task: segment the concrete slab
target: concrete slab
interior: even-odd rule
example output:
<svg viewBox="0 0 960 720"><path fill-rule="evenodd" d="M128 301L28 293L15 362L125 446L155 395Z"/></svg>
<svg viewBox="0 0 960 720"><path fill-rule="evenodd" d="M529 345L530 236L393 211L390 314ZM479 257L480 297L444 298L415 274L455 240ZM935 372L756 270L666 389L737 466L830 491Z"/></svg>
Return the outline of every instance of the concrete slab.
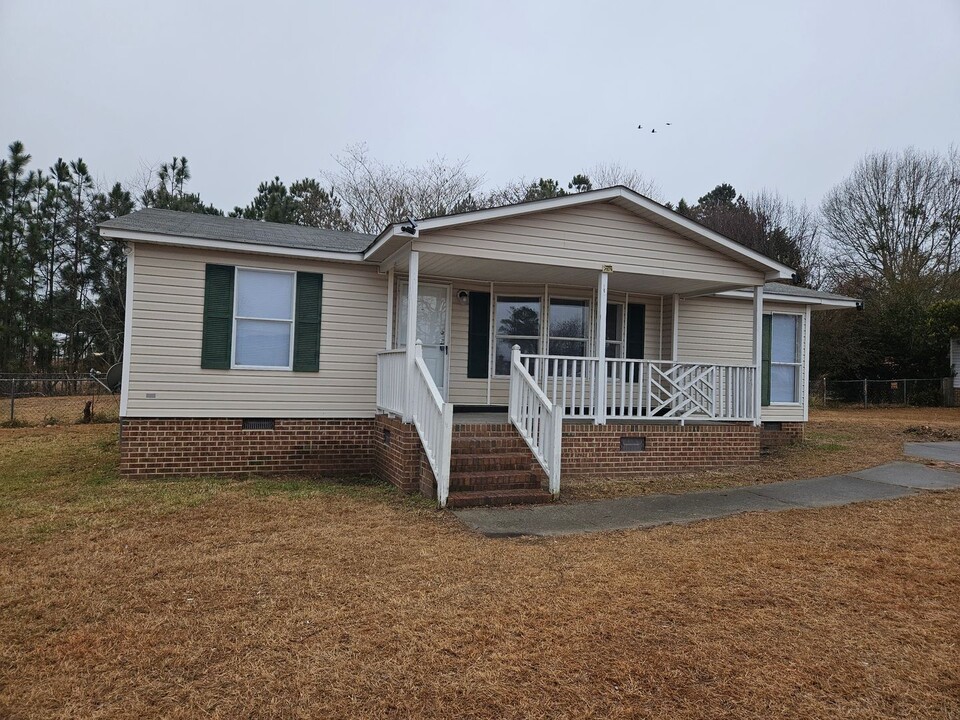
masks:
<svg viewBox="0 0 960 720"><path fill-rule="evenodd" d="M853 473L852 476L878 483L882 483L918 489L933 490L960 488L960 472L933 468L916 463L904 462L892 462L880 466Z"/></svg>
<svg viewBox="0 0 960 720"><path fill-rule="evenodd" d="M584 502L571 505L547 505L523 508L480 508L455 511L455 515L466 525L490 537L506 537L524 535L547 536L653 527L666 524L685 523L728 516L745 512L791 509L789 505L772 498L761 497L751 492L749 488L736 488L728 490L705 491L680 495L657 495Z"/></svg>
<svg viewBox="0 0 960 720"><path fill-rule="evenodd" d="M866 501L892 499L913 494L914 490L906 487L872 482L861 478L839 475L758 486L754 486L750 489L755 494L774 499L798 507L826 507Z"/></svg>
<svg viewBox="0 0 960 720"><path fill-rule="evenodd" d="M473 508L455 511L455 515L467 526L490 537L505 537L525 535L545 536L644 528L673 523L684 523L719 518L752 511L777 511L845 505L859 502L894 499L912 495L921 490L960 488L960 472L939 470L915 463L896 462L847 475L832 476L721 490L702 491L677 495L656 495L620 498L571 504L557 504L511 508Z"/></svg>
<svg viewBox="0 0 960 720"><path fill-rule="evenodd" d="M960 464L960 441L948 441L944 442L905 443L904 448L904 454L908 456L925 458L953 463Z"/></svg>

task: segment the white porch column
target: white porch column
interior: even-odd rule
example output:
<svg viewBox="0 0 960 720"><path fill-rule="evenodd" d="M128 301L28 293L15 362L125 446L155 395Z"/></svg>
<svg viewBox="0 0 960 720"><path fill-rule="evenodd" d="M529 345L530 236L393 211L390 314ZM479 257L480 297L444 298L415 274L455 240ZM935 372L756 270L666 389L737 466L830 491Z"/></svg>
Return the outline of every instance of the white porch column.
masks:
<svg viewBox="0 0 960 720"><path fill-rule="evenodd" d="M762 337L763 329L763 285L754 287L753 308L753 362L755 370L754 395L753 399L754 415L754 425L761 425L762 387L762 347L763 341Z"/></svg>
<svg viewBox="0 0 960 720"><path fill-rule="evenodd" d="M406 331L406 387L403 422L412 422L413 401L412 397L416 355L419 259L419 251L411 251L408 260L408 281Z"/></svg>
<svg viewBox="0 0 960 720"><path fill-rule="evenodd" d="M672 330L671 353L672 362L676 363L679 358L679 324L680 298L679 294L672 294Z"/></svg>
<svg viewBox="0 0 960 720"><path fill-rule="evenodd" d="M596 322L597 322L595 335L596 345L595 355L599 358L597 365L595 398L596 408L595 424L601 425L606 424L606 391L607 365L605 357L606 333L606 319L608 292L608 279L609 271L601 269L598 284Z"/></svg>
<svg viewBox="0 0 960 720"><path fill-rule="evenodd" d="M385 350L391 350L393 343L393 333L395 282L395 272L392 266L387 273L387 321L385 345Z"/></svg>

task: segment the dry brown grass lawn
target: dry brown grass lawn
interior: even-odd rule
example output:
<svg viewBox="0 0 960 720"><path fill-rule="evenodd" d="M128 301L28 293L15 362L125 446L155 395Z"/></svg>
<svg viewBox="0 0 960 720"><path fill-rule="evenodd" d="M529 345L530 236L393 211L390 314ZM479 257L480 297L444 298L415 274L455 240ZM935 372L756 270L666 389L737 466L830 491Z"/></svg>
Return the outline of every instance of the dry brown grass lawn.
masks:
<svg viewBox="0 0 960 720"><path fill-rule="evenodd" d="M748 515L687 526L547 540L490 540L465 532L453 518L375 484L339 485L292 481L121 482L115 478L115 426L3 430L0 449L0 717L418 718L651 718L957 718L960 704L960 492L930 493L899 501L820 510Z"/></svg>
<svg viewBox="0 0 960 720"><path fill-rule="evenodd" d="M811 410L803 444L776 450L763 457L759 463L731 469L637 479L601 478L580 478L563 481L562 499L569 501L654 493L671 493L772 482L845 473L903 458L902 453L904 442L951 439L960 440L960 408L910 408Z"/></svg>

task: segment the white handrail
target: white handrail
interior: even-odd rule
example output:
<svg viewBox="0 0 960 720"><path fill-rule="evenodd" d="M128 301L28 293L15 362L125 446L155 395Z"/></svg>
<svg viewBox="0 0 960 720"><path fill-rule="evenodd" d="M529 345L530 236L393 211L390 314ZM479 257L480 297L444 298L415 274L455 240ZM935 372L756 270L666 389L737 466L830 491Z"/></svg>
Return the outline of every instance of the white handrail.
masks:
<svg viewBox="0 0 960 720"><path fill-rule="evenodd" d="M751 365L721 364L706 362L676 362L664 360L649 360L521 354L520 363L550 402L562 409L567 415L604 421L608 418L674 420L753 421L755 412L752 399L758 371ZM600 361L606 365L606 381L597 392L597 365Z"/></svg>
<svg viewBox="0 0 960 720"><path fill-rule="evenodd" d="M377 406L378 410L397 415L402 415L405 402L405 395L407 384L404 377L406 372L405 357L406 353L405 349L396 349L377 353Z"/></svg>
<svg viewBox="0 0 960 720"><path fill-rule="evenodd" d="M548 476L549 491L555 499L559 496L560 484L563 408L550 401L523 364L519 346L514 345L511 355L511 373L509 407L509 417Z"/></svg>
<svg viewBox="0 0 960 720"><path fill-rule="evenodd" d="M423 359L422 350L422 343L418 340L416 344L415 362L410 383L413 391L410 395L411 407L409 411L437 483L437 500L441 508L446 506L449 493L450 465L452 438L452 420L453 404L444 401Z"/></svg>

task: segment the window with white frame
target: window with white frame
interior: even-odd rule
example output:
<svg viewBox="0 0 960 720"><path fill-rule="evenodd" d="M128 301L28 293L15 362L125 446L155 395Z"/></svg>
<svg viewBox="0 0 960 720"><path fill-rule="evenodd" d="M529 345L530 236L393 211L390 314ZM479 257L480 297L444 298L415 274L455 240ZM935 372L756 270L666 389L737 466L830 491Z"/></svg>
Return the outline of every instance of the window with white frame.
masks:
<svg viewBox="0 0 960 720"><path fill-rule="evenodd" d="M589 321L588 302L584 300L576 299L550 298L549 305L548 348L548 354L553 355L582 357L586 356Z"/></svg>
<svg viewBox="0 0 960 720"><path fill-rule="evenodd" d="M624 357L623 336L624 329L623 316L624 305L621 303L608 303L606 313L606 336L605 357L615 359Z"/></svg>
<svg viewBox="0 0 960 720"><path fill-rule="evenodd" d="M234 319L233 366L240 368L289 369L292 365L292 355L295 283L295 272L237 268L236 273Z"/></svg>
<svg viewBox="0 0 960 720"><path fill-rule="evenodd" d="M541 323L541 297L498 296L496 300L495 317L495 374L502 376L510 374L511 353L513 345L518 345L523 354L538 354L539 350Z"/></svg>
<svg viewBox="0 0 960 720"><path fill-rule="evenodd" d="M771 314L771 340L770 403L775 404L779 403L791 404L799 402L800 394L801 360L801 317L797 315L783 314Z"/></svg>

